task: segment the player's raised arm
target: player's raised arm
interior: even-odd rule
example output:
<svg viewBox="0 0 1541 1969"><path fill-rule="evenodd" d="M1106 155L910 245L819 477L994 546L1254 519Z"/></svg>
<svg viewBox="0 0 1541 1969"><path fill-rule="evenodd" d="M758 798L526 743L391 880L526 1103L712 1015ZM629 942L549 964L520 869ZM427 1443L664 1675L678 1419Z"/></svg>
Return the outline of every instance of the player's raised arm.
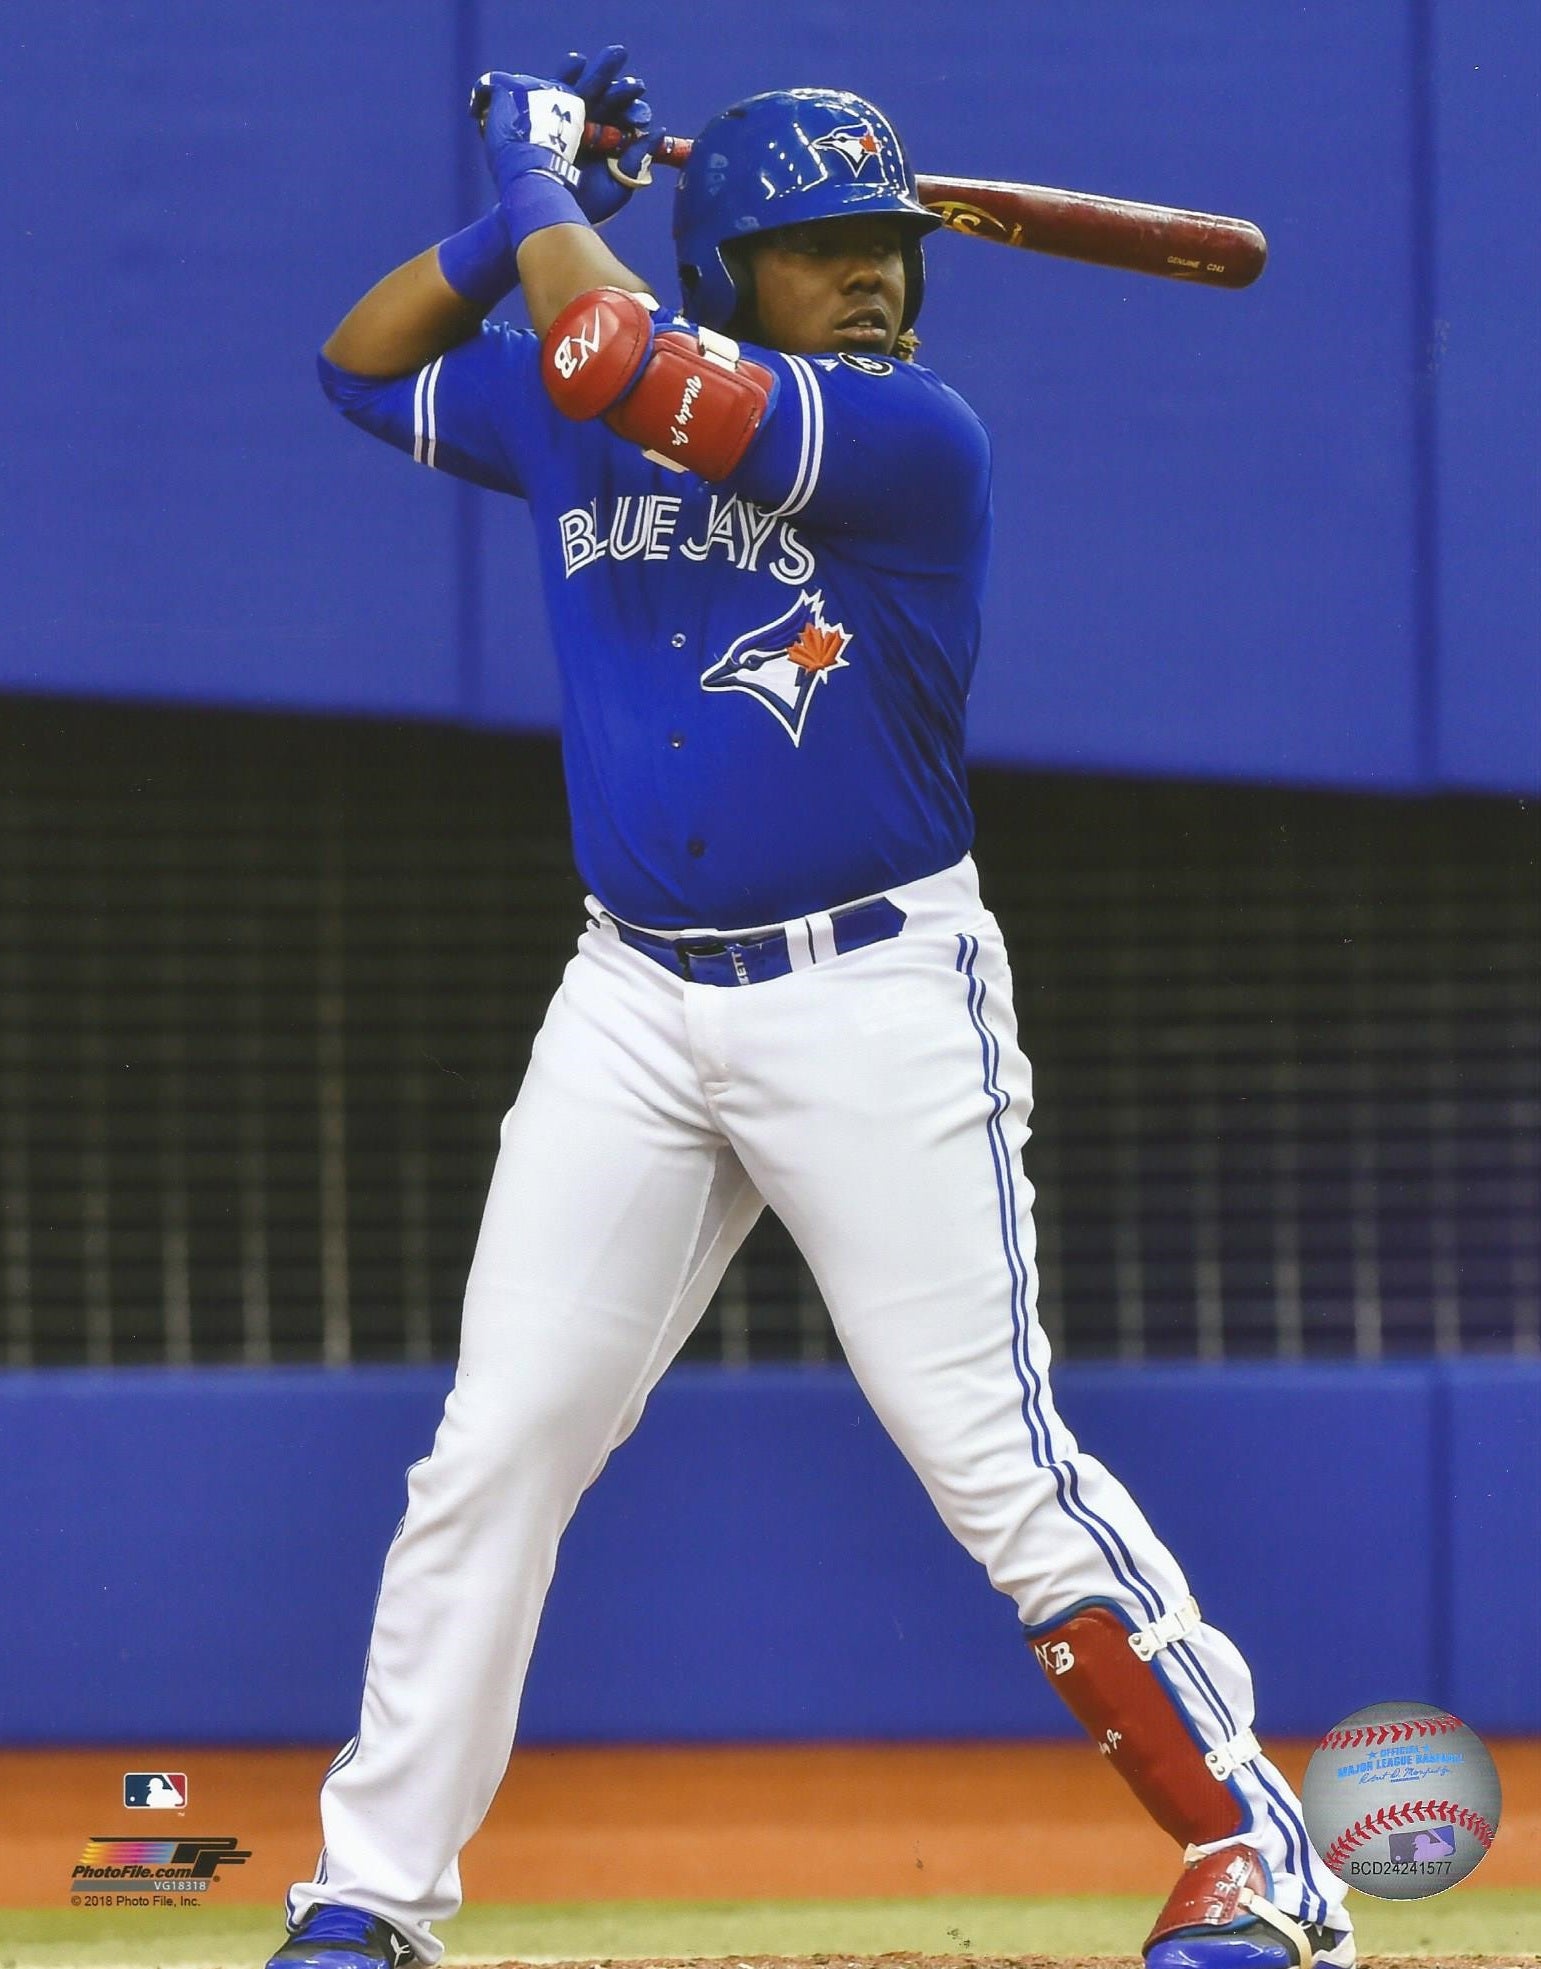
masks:
<svg viewBox="0 0 1541 1969"><path fill-rule="evenodd" d="M539 385L535 338L486 321L489 312L521 282L521 255L532 316L540 327L570 288L603 279L636 290L644 285L610 253L593 229L621 209L648 173L643 159L652 114L639 79L623 72L626 50L616 44L591 60L574 55L551 81L496 72L479 79L470 104L480 123L499 203L482 218L392 271L353 307L324 345L317 363L324 392L349 420L428 465L506 493L525 494L540 465L548 409ZM585 118L636 130L635 142L615 160L577 160L577 143Z"/></svg>
<svg viewBox="0 0 1541 1969"><path fill-rule="evenodd" d="M488 164L499 194L499 204L482 218L392 271L354 306L325 343L322 355L332 367L354 375L382 378L407 375L473 336L488 312L524 278L533 324L541 332L571 293L602 282L640 291L645 284L621 264L592 229L616 213L648 174L644 158L652 117L640 79L623 73L625 49L613 44L591 61L573 55L553 80L496 72L481 77L472 94L472 108L482 126ZM577 161L577 144L585 117L634 129L637 141L616 160ZM524 268L522 249L537 236L541 244Z"/></svg>
<svg viewBox="0 0 1541 1969"><path fill-rule="evenodd" d="M590 222L600 204L627 196L633 182L641 182L640 155L646 140L639 138L631 171L625 158L617 161L618 176L600 159L580 168L578 153L585 117L596 109L610 115L609 101L580 75L570 87L531 76L494 72L480 78L471 105L481 124L488 166L499 193L499 207L514 254L532 326L541 334L570 298L600 284L642 293L647 286L611 252ZM628 117L636 126L638 105L632 101ZM605 55L622 56L617 47Z"/></svg>
<svg viewBox="0 0 1541 1969"><path fill-rule="evenodd" d="M441 269L442 246L428 249L390 272L353 306L322 347L323 358L334 367L357 376L388 378L407 375L477 333L487 308L453 288ZM488 219L501 229L501 217L492 213Z"/></svg>

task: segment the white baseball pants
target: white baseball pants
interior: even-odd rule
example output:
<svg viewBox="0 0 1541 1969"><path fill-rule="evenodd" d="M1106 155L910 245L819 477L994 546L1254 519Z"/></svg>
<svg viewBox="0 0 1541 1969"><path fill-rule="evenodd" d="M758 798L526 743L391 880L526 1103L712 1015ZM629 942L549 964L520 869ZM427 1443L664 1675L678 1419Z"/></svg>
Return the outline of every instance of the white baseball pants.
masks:
<svg viewBox="0 0 1541 1969"><path fill-rule="evenodd" d="M550 1008L502 1139L466 1292L458 1373L430 1456L410 1471L406 1515L386 1559L370 1645L359 1733L334 1762L320 1796L325 1846L316 1878L292 1889L291 1922L317 1900L359 1905L391 1920L430 1963L443 1951L428 1927L460 1907L459 1852L481 1823L508 1764L529 1657L562 1534L579 1502L710 1301L723 1269L767 1202L808 1259L859 1384L952 1531L1033 1626L1088 1598L1115 1602L1140 1628L1188 1598L1187 1582L1122 1485L1074 1442L1049 1393L1049 1347L1037 1319L1032 1194L1020 1167L1031 1099L1030 1068L1018 1045L1006 951L968 860L889 894L908 919L901 935L744 988L688 983L622 942L597 904ZM1295 1798L1274 1766L1259 1758L1237 1774L1251 1819L1240 1835L1263 1852L1284 1911L1344 1927L1342 1888L1309 1851ZM1168 1683L1206 1747L1222 1745L1252 1723L1251 1676L1233 1644L1203 1625L1159 1657ZM797 936L794 949L830 948L828 938Z"/></svg>

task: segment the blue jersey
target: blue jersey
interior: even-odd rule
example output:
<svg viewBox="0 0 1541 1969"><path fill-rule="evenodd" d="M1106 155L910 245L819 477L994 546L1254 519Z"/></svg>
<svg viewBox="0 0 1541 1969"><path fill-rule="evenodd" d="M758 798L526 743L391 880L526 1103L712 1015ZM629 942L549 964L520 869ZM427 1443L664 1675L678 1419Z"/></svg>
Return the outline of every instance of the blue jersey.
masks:
<svg viewBox="0 0 1541 1969"><path fill-rule="evenodd" d="M778 378L766 423L734 476L714 486L663 467L599 422L576 424L557 413L541 382L537 336L493 324L416 375L381 383L321 366L328 391L354 421L428 464L529 502L562 686L564 759L578 871L611 913L642 926L744 928L806 914L928 875L961 859L973 840L964 766L965 704L976 660L990 529L990 448L980 422L958 395L918 365L856 354L796 356L745 348Z"/></svg>

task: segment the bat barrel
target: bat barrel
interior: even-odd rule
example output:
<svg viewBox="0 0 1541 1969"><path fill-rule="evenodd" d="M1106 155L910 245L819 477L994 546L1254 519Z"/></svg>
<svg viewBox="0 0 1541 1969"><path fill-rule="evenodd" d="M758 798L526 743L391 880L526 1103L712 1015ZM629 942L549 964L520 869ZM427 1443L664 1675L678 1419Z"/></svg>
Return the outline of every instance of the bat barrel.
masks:
<svg viewBox="0 0 1541 1969"><path fill-rule="evenodd" d="M1249 221L1045 187L951 178L921 177L918 184L920 198L949 228L1007 245L1158 276L1229 288L1244 288L1257 279L1267 261L1267 243L1261 231Z"/></svg>

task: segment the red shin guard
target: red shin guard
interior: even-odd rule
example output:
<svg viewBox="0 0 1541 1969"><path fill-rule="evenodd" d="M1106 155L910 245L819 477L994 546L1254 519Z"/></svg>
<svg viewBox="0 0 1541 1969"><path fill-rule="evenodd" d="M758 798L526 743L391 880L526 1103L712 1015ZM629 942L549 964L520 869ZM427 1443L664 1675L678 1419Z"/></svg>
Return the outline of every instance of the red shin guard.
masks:
<svg viewBox="0 0 1541 1969"><path fill-rule="evenodd" d="M1133 1632L1113 1606L1097 1603L1081 1606L1053 1626L1031 1637L1034 1653L1056 1691L1159 1825L1183 1846L1208 1844L1239 1832L1245 1817L1242 1805L1223 1780L1258 1748L1249 1732L1206 1756L1150 1658L1198 1624L1198 1607L1191 1601L1152 1627Z"/></svg>

